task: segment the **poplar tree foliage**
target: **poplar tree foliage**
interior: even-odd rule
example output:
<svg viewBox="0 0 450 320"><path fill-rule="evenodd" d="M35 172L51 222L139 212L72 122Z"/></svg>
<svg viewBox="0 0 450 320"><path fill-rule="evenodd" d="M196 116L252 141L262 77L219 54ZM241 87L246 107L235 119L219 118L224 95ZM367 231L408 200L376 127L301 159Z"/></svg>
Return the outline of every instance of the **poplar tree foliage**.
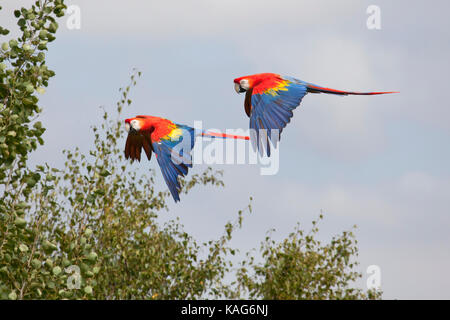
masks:
<svg viewBox="0 0 450 320"><path fill-rule="evenodd" d="M291 299L336 299L381 299L381 291L372 289L365 292L361 289L352 286L362 275L354 270L358 264L355 260L358 254L357 242L352 231L344 231L341 235L333 237L329 243L323 244L317 237L319 232L318 223L324 218L321 213L318 219L313 221L311 229L307 232L298 224L293 232L285 239L278 243L268 235L261 244L260 250L262 257L262 262L256 261L254 255L248 252L247 257L242 263L237 275L239 286L243 293L254 299L286 300Z"/></svg>
<svg viewBox="0 0 450 320"><path fill-rule="evenodd" d="M315 245L314 234L304 237L298 230L281 244L266 240L261 252L265 264L259 265L253 254L248 254L239 268L233 267L230 257L238 251L229 245L234 232L241 227L244 212L251 211L250 206L238 212L236 221L225 224L223 235L201 244L184 231L178 219L163 225L156 218L168 209L166 201L171 201L169 191L159 192L154 187L154 171L143 174L125 161L122 150L125 137L122 110L132 104L128 93L142 74L134 71L128 86L121 89L114 116L104 112L102 124L93 128L93 149L85 155L78 148L64 151L66 162L62 169L53 168L46 164L32 168L27 164L30 153L44 143L42 136L45 129L37 119L42 110L38 104L38 95L44 93L49 81L55 74L46 65L47 45L54 40L59 18L63 17L66 6L63 0L40 0L30 7L13 11L22 35L16 39L7 39L9 31L0 26L0 299L196 299L205 297L290 299L307 298L372 298L360 290L350 288L351 282L361 275L353 271L357 249L351 233L344 233L325 247ZM190 175L181 181L184 193L200 185L223 186L220 173L209 168L202 173ZM224 282L225 275L236 275L234 282Z"/></svg>

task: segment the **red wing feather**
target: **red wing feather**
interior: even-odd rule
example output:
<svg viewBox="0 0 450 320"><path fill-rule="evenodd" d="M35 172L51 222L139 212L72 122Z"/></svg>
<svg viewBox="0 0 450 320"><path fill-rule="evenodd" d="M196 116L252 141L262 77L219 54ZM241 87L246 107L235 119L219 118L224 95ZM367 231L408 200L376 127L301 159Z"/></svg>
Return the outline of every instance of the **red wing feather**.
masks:
<svg viewBox="0 0 450 320"><path fill-rule="evenodd" d="M248 117L250 117L251 113L252 105L251 99L253 91L253 89L251 89L246 92L245 99L244 103L245 111Z"/></svg>
<svg viewBox="0 0 450 320"><path fill-rule="evenodd" d="M130 132L127 138L125 148L125 159L131 158L132 162L135 160L140 161L141 159L141 150L143 147L149 161L151 159L152 149L150 138L145 137L139 134Z"/></svg>
<svg viewBox="0 0 450 320"><path fill-rule="evenodd" d="M142 143L144 150L147 156L148 160L151 160L152 152L153 148L152 147L152 143L150 138L148 137L143 136L142 139L143 142Z"/></svg>

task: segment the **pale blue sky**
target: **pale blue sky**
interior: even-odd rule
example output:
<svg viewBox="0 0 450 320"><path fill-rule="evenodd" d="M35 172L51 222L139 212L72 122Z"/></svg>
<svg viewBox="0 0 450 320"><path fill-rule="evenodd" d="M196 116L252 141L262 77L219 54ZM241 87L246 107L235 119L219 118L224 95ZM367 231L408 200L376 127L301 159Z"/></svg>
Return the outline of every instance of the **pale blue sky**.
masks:
<svg viewBox="0 0 450 320"><path fill-rule="evenodd" d="M321 235L325 240L357 223L362 272L371 264L380 265L385 298L449 298L450 275L450 167L450 109L447 101L450 47L448 14L450 5L447 1L434 1L432 7L425 1L236 1L80 1L74 0L67 3L81 6L81 30L68 30L63 19L57 39L50 47L47 63L57 74L41 101L45 109L41 119L46 127L45 146L35 153L32 161L38 163L46 161L57 167L63 163L62 149L79 146L86 151L92 144L90 126L100 121L100 104L113 111L119 88L125 84L133 66L144 72L132 95L134 105L125 115L148 114L166 117L180 123L191 124L202 119L205 127L224 128L248 128L248 120L243 109L243 96L235 93L232 80L236 77L261 72L276 72L337 89L360 90L399 90L401 94L375 97L341 97L309 94L282 135L279 173L274 176L260 176L258 166L216 166L225 171L225 188L200 187L171 206L168 218L180 216L186 230L202 241L218 237L227 221L235 218L237 211L247 205L249 196L253 196L253 213L245 220L243 229L236 234L233 245L245 251L259 245L267 230L275 227L277 240L286 237L298 220L306 226L323 210L326 216ZM366 9L371 3L381 7L381 30L368 30ZM14 23L9 11L17 1L1 1L6 11L0 12L2 25ZM140 163L142 167L156 168L156 161ZM165 188L158 168L159 187ZM206 166L198 166L193 172L200 172Z"/></svg>

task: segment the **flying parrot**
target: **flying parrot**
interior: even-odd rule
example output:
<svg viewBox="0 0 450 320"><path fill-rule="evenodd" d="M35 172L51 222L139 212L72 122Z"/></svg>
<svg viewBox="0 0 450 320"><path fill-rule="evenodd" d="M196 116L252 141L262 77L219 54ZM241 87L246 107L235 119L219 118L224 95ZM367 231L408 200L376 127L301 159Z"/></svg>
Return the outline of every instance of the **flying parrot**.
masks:
<svg viewBox="0 0 450 320"><path fill-rule="evenodd" d="M141 150L143 149L149 161L153 152L156 154L157 160L166 183L176 203L180 200L179 195L181 187L177 176L185 176L188 172L188 168L192 168L192 155L190 153L194 146L196 136L204 136L218 138L228 138L249 140L249 136L240 136L202 131L197 134L193 128L188 126L175 123L167 119L152 116L142 115L125 120L125 127L128 133L124 151L126 159L136 160L140 162L141 156Z"/></svg>
<svg viewBox="0 0 450 320"><path fill-rule="evenodd" d="M375 95L393 93L397 92L358 92L344 91L323 87L287 76L283 76L272 73L263 73L235 78L234 82L236 93L246 93L244 104L245 111L250 120L250 134L253 146L255 146L262 156L264 143L268 157L270 154L270 150L269 139L276 146L279 136L293 115L293 110L300 105L303 97L308 93L323 93L339 95ZM271 130L278 130L273 137Z"/></svg>

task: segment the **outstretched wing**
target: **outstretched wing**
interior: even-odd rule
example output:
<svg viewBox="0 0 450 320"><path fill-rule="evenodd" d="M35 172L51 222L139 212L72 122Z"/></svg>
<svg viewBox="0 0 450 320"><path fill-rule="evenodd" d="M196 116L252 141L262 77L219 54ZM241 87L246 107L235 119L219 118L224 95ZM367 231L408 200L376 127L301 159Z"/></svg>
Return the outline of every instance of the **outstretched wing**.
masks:
<svg viewBox="0 0 450 320"><path fill-rule="evenodd" d="M134 131L130 130L126 141L124 153L125 153L125 158L127 159L131 158L132 162L136 160L140 162L141 156L141 150L143 147L149 161L151 159L152 151L152 145L151 141L150 134L146 134L142 135Z"/></svg>
<svg viewBox="0 0 450 320"><path fill-rule="evenodd" d="M266 149L267 155L270 156L270 140L276 146L282 131L290 121L293 115L293 111L300 103L302 99L307 93L307 87L303 81L288 77L275 76L263 81L254 87L252 91L247 93L245 104L246 113L250 118L250 131L252 143L262 156L263 150L263 145Z"/></svg>
<svg viewBox="0 0 450 320"><path fill-rule="evenodd" d="M194 128L182 125L175 124L174 128L169 133L162 137L158 141L154 141L152 145L153 149L157 156L157 160L167 185L175 201L176 202L180 200L179 195L181 188L180 182L178 180L178 176L185 176L188 172L188 168L192 168L192 158L191 151L194 146L195 141Z"/></svg>

